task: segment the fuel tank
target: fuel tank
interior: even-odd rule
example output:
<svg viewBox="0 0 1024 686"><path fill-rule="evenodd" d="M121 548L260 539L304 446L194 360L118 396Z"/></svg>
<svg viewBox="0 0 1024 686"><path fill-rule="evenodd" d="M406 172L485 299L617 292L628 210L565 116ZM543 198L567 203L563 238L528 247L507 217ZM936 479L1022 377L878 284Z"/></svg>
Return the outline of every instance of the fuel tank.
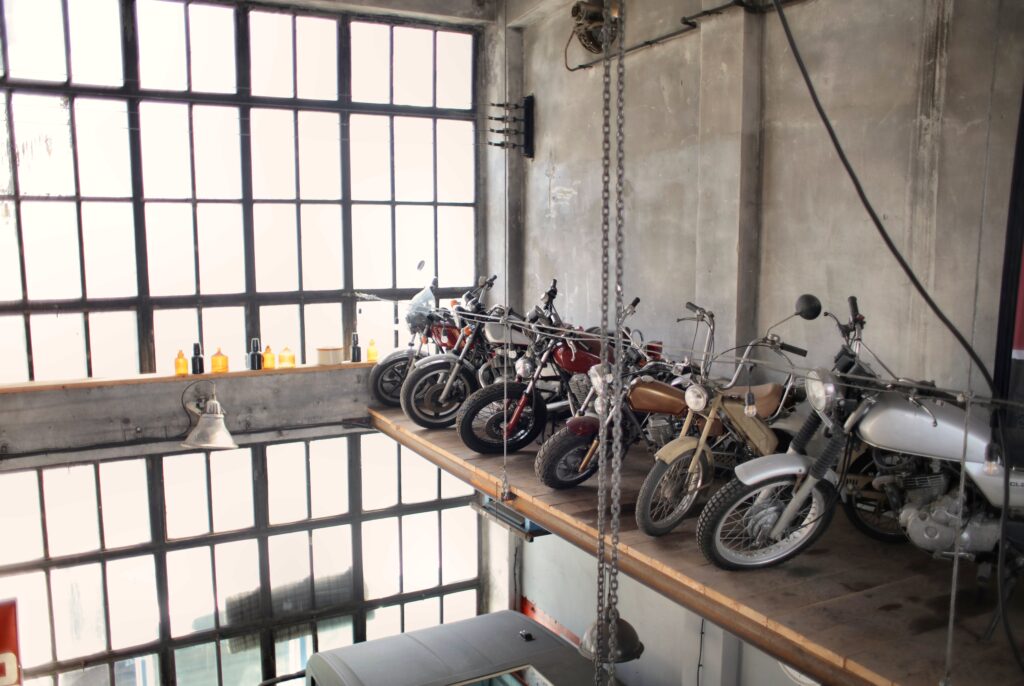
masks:
<svg viewBox="0 0 1024 686"><path fill-rule="evenodd" d="M493 344L510 344L518 346L527 346L531 341L525 334L513 327L505 328L502 324L496 323L486 323L484 326L484 334L486 339Z"/></svg>
<svg viewBox="0 0 1024 686"><path fill-rule="evenodd" d="M950 403L922 398L918 399L931 413L909 401L906 397L895 393L886 393L881 396L856 426L856 430L861 439L870 445L888 451L955 461L960 461L963 451L965 410ZM991 435L988 410L976 406L971 408L966 457L968 463L983 463Z"/></svg>
<svg viewBox="0 0 1024 686"><path fill-rule="evenodd" d="M566 342L560 342L554 347L553 355L555 363L562 368L571 373L585 373L592 367L600 363L600 357L588 351L581 346L577 346L575 352Z"/></svg>
<svg viewBox="0 0 1024 686"><path fill-rule="evenodd" d="M628 400L630 408L637 412L676 415L681 415L686 412L685 390L649 378L640 378L635 380L629 385Z"/></svg>

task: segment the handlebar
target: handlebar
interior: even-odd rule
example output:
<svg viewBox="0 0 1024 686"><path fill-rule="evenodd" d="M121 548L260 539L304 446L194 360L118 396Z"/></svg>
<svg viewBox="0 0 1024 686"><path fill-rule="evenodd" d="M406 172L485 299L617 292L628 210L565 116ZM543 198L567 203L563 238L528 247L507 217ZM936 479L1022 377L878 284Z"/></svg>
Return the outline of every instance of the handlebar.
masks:
<svg viewBox="0 0 1024 686"><path fill-rule="evenodd" d="M631 302L630 307L635 309L641 300L640 297L635 297L633 301Z"/></svg>
<svg viewBox="0 0 1024 686"><path fill-rule="evenodd" d="M860 315L856 296L851 295L848 299L849 306L852 320L855 321L859 319Z"/></svg>
<svg viewBox="0 0 1024 686"><path fill-rule="evenodd" d="M484 286L489 289L493 286L497 278L497 275L495 274L485 281Z"/></svg>
<svg viewBox="0 0 1024 686"><path fill-rule="evenodd" d="M703 309L699 307L692 302L688 300L685 304L685 308L695 313L699 313L703 312Z"/></svg>
<svg viewBox="0 0 1024 686"><path fill-rule="evenodd" d="M783 342L780 342L779 345L780 349L802 357L806 357L809 351Z"/></svg>

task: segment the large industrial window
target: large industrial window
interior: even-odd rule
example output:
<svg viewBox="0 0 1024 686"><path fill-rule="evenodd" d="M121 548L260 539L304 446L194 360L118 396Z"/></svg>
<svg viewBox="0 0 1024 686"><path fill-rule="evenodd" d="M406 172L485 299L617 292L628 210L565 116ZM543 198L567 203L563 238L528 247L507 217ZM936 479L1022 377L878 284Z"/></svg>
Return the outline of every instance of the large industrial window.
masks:
<svg viewBox="0 0 1024 686"><path fill-rule="evenodd" d="M316 347L341 345L354 330L384 353L396 345L397 302L409 297L437 273L446 298L471 284L475 275L476 174L472 34L448 27L396 24L338 14L309 14L180 0L3 0L0 21L0 372L1 382L172 372L175 353L201 341L208 354L220 347L237 370L252 337L277 350L289 346L300 361L314 362Z"/></svg>
<svg viewBox="0 0 1024 686"><path fill-rule="evenodd" d="M365 434L255 445L232 451L142 457L0 473L0 531L6 532L0 552L0 598L16 597L22 661L29 685L249 685L302 670L310 653L468 617L478 612L478 519L469 505L472 489L381 434Z"/></svg>

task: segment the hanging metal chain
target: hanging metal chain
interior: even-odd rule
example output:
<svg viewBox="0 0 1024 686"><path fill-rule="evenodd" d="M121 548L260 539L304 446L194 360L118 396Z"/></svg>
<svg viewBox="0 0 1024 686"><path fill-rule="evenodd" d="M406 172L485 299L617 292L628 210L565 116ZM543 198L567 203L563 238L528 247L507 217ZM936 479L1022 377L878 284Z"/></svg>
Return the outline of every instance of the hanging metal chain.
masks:
<svg viewBox="0 0 1024 686"><path fill-rule="evenodd" d="M611 49L609 39L611 35L611 0L604 0L602 38L604 49L603 73L602 142L602 200L601 233L602 264L601 279L601 330L603 336L609 331L609 311L608 302L610 205L611 135ZM598 468L598 519L597 558L598 562L596 638L594 656L595 667L594 674L594 684L603 684L607 651L606 599L605 576L605 542L608 475L608 447L604 428L607 424L608 401L598 404L600 426ZM601 372L607 371L610 358L610 347L606 342L601 347Z"/></svg>
<svg viewBox="0 0 1024 686"><path fill-rule="evenodd" d="M510 157L506 146L504 162L504 259L505 267L504 290L504 302L506 310L502 317L504 321L504 341L512 341L511 328L506 315L511 306L509 300L509 202L509 173ZM508 459L508 436L503 434L503 450L502 454L500 502L510 501L512 497L507 467ZM502 8L503 18L503 33L504 81L503 86L505 103L509 103L509 78L507 4ZM509 358L506 353L503 357L502 377L503 393L503 411L507 413L508 399ZM508 143L508 134L506 133L504 142Z"/></svg>

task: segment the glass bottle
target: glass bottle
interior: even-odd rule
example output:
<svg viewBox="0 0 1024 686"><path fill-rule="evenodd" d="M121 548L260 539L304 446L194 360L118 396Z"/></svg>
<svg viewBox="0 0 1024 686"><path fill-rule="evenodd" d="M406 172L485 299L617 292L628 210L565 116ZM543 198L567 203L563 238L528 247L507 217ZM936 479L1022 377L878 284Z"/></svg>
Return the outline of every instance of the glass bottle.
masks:
<svg viewBox="0 0 1024 686"><path fill-rule="evenodd" d="M281 351L278 357L278 368L295 368L295 354L286 346Z"/></svg>
<svg viewBox="0 0 1024 686"><path fill-rule="evenodd" d="M378 359L378 351L374 339L370 339L369 343L366 350L366 361L370 363L376 363Z"/></svg>
<svg viewBox="0 0 1024 686"><path fill-rule="evenodd" d="M250 350L248 357L249 367L250 370L259 370L263 368L263 356L260 351L260 341L256 338L251 339Z"/></svg>
<svg viewBox="0 0 1024 686"><path fill-rule="evenodd" d="M205 365L201 347L199 343L194 343L193 350L193 355L191 359L192 371L193 374L201 374L205 373Z"/></svg>
<svg viewBox="0 0 1024 686"><path fill-rule="evenodd" d="M264 349L262 363L263 365L263 369L276 369L276 355L272 351L271 347L269 345Z"/></svg>
<svg viewBox="0 0 1024 686"><path fill-rule="evenodd" d="M175 376L184 376L188 374L189 366L189 362L182 350L179 350L174 361Z"/></svg>
<svg viewBox="0 0 1024 686"><path fill-rule="evenodd" d="M224 373L228 372L229 364L228 357L222 353L220 348L218 348L215 354L211 358L211 373Z"/></svg>

